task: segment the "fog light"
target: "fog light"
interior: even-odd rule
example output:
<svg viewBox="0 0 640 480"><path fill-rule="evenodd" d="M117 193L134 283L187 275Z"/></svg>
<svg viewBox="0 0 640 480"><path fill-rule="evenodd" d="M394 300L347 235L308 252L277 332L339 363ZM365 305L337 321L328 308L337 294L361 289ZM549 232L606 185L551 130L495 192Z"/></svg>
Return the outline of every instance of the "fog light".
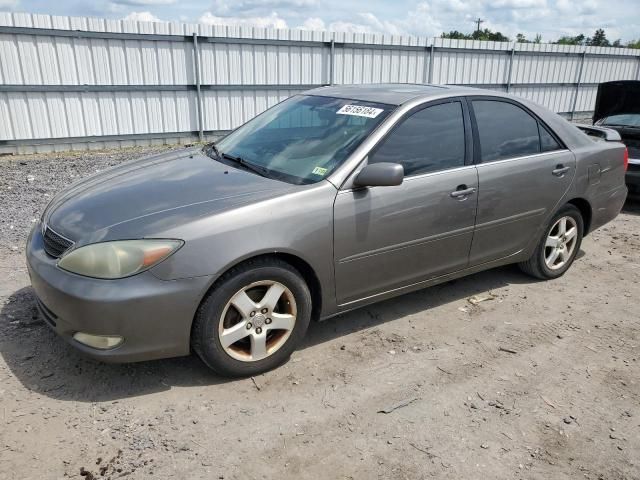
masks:
<svg viewBox="0 0 640 480"><path fill-rule="evenodd" d="M94 335L82 332L78 332L73 335L74 339L79 342L90 347L104 350L114 348L120 345L124 340L124 338L119 336L108 336Z"/></svg>

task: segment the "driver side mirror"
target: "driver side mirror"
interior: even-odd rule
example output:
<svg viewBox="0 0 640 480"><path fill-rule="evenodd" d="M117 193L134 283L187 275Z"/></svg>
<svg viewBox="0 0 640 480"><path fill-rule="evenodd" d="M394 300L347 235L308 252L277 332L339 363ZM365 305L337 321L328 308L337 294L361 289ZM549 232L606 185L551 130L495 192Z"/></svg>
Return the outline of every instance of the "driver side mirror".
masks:
<svg viewBox="0 0 640 480"><path fill-rule="evenodd" d="M361 187L388 186L396 186L402 184L404 176L404 169L402 165L394 163L382 162L380 163L368 164L361 170L354 180L354 185Z"/></svg>

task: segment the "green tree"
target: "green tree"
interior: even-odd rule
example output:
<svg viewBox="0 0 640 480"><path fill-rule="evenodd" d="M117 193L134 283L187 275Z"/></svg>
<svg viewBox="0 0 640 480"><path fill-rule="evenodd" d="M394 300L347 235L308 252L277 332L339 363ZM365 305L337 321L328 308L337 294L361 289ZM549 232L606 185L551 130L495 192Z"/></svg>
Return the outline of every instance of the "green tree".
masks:
<svg viewBox="0 0 640 480"><path fill-rule="evenodd" d="M472 38L475 40L495 41L502 42L507 42L511 40L500 32L494 32L488 29L483 30L477 30L472 34Z"/></svg>
<svg viewBox="0 0 640 480"><path fill-rule="evenodd" d="M597 29L592 37L587 39L586 45L593 46L607 47L610 46L610 42L606 37L605 31L602 29Z"/></svg>
<svg viewBox="0 0 640 480"><path fill-rule="evenodd" d="M636 40L634 40L627 43L626 47L629 48L631 48L640 49L640 39Z"/></svg>
<svg viewBox="0 0 640 480"><path fill-rule="evenodd" d="M464 34L456 30L454 30L447 33L445 32L442 33L441 38L458 39L471 39L471 35Z"/></svg>
<svg viewBox="0 0 640 480"><path fill-rule="evenodd" d="M500 32L494 32L488 29L482 30L477 30L471 34L465 34L456 30L451 31L442 33L441 38L458 39L470 40L474 40L497 41L506 42L510 41L509 38L504 35Z"/></svg>
<svg viewBox="0 0 640 480"><path fill-rule="evenodd" d="M533 41L529 40L527 40L524 34L520 33L518 33L516 37L516 41L519 43L534 43L538 44L542 42L542 38L541 34L536 34Z"/></svg>
<svg viewBox="0 0 640 480"><path fill-rule="evenodd" d="M569 36L563 36L558 39L558 41L554 42L553 43L565 45L584 45L585 43L585 37L582 33L578 35L573 37Z"/></svg>

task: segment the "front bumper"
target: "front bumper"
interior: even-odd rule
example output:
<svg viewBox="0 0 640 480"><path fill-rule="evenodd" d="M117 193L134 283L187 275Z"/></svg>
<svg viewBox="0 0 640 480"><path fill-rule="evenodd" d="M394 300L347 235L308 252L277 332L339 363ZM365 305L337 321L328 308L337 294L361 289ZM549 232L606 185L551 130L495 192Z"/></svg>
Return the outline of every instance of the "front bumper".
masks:
<svg viewBox="0 0 640 480"><path fill-rule="evenodd" d="M29 237L26 253L28 269L40 312L48 325L69 343L90 356L103 361L120 362L129 362L171 357L189 354L191 324L199 303L210 284L211 276L167 281L157 278L149 271L127 278L115 280L103 280L84 277L64 271L56 266L57 261L45 253L40 225L36 224ZM110 350L95 349L75 341L72 336L78 331L96 335L115 335L124 337L124 343Z"/></svg>

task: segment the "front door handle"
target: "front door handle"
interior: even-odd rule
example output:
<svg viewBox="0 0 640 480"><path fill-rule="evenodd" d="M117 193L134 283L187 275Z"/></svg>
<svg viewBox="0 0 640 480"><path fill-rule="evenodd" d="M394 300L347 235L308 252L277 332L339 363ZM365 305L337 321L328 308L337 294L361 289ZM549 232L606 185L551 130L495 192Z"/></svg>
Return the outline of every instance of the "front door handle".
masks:
<svg viewBox="0 0 640 480"><path fill-rule="evenodd" d="M561 177L570 170L570 167L565 167L564 165L560 164L556 166L556 168L551 172L556 176Z"/></svg>
<svg viewBox="0 0 640 480"><path fill-rule="evenodd" d="M476 192L476 188L471 187L467 189L466 185L460 185L456 190L450 193L450 196L453 198L463 199L463 198L468 196Z"/></svg>

